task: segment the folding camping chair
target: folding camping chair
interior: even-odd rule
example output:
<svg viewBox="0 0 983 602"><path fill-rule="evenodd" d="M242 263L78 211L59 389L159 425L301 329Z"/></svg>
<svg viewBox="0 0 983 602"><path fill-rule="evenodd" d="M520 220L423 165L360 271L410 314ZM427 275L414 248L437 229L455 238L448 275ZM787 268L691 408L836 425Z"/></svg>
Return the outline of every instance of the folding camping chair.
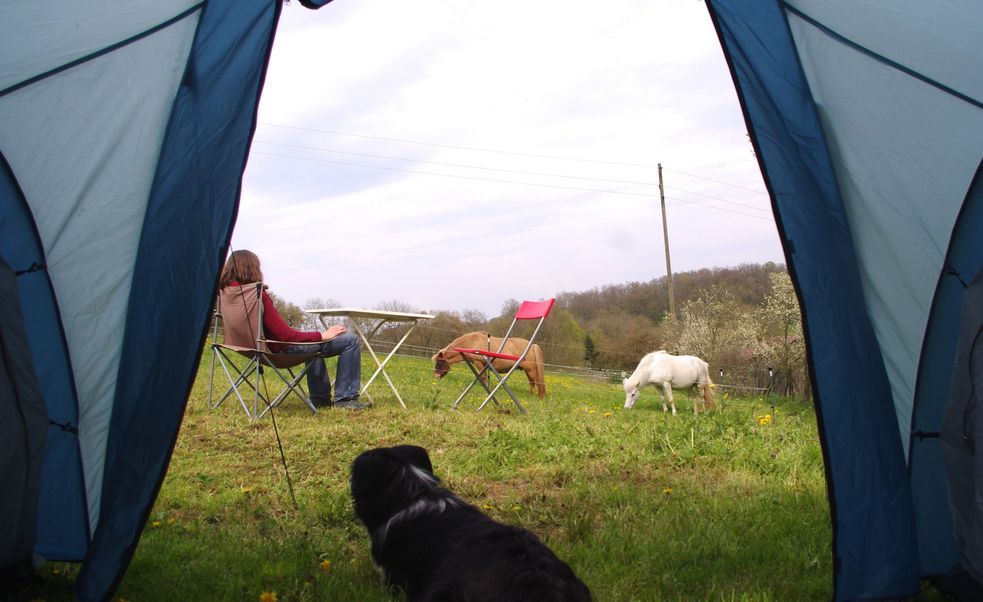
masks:
<svg viewBox="0 0 983 602"><path fill-rule="evenodd" d="M236 397L247 415L254 419L260 418L292 394L300 398L313 413L317 411L309 396L300 386L309 369L308 360L324 357L318 353L300 354L277 353L270 350L268 343L297 345L302 343L288 343L266 339L263 328L262 282L236 287L227 287L220 292L213 330L212 357L209 390L209 406L214 409L232 395ZM222 397L214 400L214 375L216 359L231 384ZM266 368L282 382L284 386L273 398L264 389ZM218 330L220 320L223 327L223 343L218 343ZM235 360L237 355L247 359L243 368ZM243 394L247 390L252 399L252 409ZM294 367L304 365L295 375ZM264 406L260 412L260 401Z"/></svg>
<svg viewBox="0 0 983 602"><path fill-rule="evenodd" d="M476 384L481 383L488 395L476 410L480 412L490 401L494 401L496 405L500 405L495 395L500 389L505 391L519 410L525 414L525 410L506 383L508 379L526 357L545 319L551 310L555 300L551 298L544 301L523 301L518 310L498 349L494 351L487 349L459 348L453 349L465 358L464 362L474 374L474 379L451 406L453 410ZM518 356L503 352L516 325L519 320L538 320L534 330L522 352ZM494 366L495 360L501 360L513 363L504 376ZM482 377L484 375L494 374L499 382L491 389ZM473 365L475 356L481 365L478 369Z"/></svg>

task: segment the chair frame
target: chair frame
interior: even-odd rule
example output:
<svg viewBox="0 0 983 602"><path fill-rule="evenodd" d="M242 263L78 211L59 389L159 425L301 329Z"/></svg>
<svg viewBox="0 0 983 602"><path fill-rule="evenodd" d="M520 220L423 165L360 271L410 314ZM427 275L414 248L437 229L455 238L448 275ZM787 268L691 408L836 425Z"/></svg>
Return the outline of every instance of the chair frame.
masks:
<svg viewBox="0 0 983 602"><path fill-rule="evenodd" d="M454 410L476 383L480 383L488 394L476 410L479 413L491 400L497 405L501 405L495 396L500 390L504 390L518 409L523 413L527 412L510 388L506 384L507 379L512 375L529 353L542 326L556 299L551 298L543 301L523 301L496 351L468 348L455 348L454 350L462 355L464 362L474 375L472 381L450 407ZM522 353L517 356L502 352L519 320L539 320ZM495 367L493 363L497 358L514 362L511 367L503 376ZM489 372L496 376L498 383L492 389L480 376ZM482 360L480 370L474 366L469 356L477 356Z"/></svg>
<svg viewBox="0 0 983 602"><path fill-rule="evenodd" d="M317 408L302 387L302 381L310 367L308 360L326 357L318 352L303 354L288 354L271 352L268 343L284 345L304 345L305 343L284 342L266 339L263 323L262 283L242 285L241 295L250 294L249 288L254 286L258 305L255 343L254 347L242 347L218 342L219 321L224 321L221 311L221 300L217 301L214 319L212 343L212 358L209 381L209 407L215 409L234 394L247 416L254 420L262 417L292 394L302 400L312 413L317 413ZM267 367L280 379L285 387L270 400L269 395L261 392ZM217 401L214 396L214 379L216 360L231 385ZM247 385L252 395L252 409L240 389ZM234 360L237 355L247 358L246 366L240 368ZM294 368L302 364L303 367L295 372ZM260 400L265 407L260 411ZM309 343L313 346L320 343Z"/></svg>

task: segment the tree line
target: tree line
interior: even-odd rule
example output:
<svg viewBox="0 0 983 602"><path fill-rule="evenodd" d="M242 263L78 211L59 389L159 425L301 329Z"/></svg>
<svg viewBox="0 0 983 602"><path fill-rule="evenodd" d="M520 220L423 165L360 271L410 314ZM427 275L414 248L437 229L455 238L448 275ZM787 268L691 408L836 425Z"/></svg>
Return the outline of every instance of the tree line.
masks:
<svg viewBox="0 0 983 602"><path fill-rule="evenodd" d="M558 293L555 306L536 339L546 356L547 370L572 370L618 377L623 373L630 374L644 354L663 348L671 353L696 355L710 363L713 378L730 386L759 390L770 389L783 396L811 397L798 300L784 265L770 263L744 264L736 267L703 269L673 275L677 317L670 316L667 278L598 287L587 291ZM396 300L381 303L376 309L434 314L436 318L417 326L400 351L428 357L464 332L483 330L500 336L506 331L520 303L514 299L506 299L498 316L489 317L477 310L421 309ZM297 328L320 330L319 322L303 310L340 306L334 299L310 298L301 307L273 295L274 302L286 322ZM384 350L404 335L407 325L398 323L386 326L374 335L373 348ZM532 325L519 323L515 336L530 336Z"/></svg>

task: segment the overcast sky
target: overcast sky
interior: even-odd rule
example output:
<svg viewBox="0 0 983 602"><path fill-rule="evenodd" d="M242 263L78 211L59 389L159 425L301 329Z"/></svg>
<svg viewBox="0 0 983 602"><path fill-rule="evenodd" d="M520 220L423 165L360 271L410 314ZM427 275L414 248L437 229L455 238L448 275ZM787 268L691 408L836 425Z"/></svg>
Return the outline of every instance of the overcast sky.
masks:
<svg viewBox="0 0 983 602"><path fill-rule="evenodd" d="M268 73L231 247L258 252L271 290L300 306L313 297L335 300L343 306L372 308L395 299L422 310L478 309L493 318L507 299L537 299L629 281L646 281L666 275L656 164L663 166L673 272L784 260L769 205L730 76L704 3L694 0L614 0L604 3L575 0L337 0L315 12L294 2L284 7Z"/></svg>

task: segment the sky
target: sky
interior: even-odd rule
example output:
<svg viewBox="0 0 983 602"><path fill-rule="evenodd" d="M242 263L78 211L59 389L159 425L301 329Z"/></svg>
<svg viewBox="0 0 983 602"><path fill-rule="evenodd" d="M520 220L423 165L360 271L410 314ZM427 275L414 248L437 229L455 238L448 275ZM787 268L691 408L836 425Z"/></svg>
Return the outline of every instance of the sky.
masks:
<svg viewBox="0 0 983 602"><path fill-rule="evenodd" d="M231 247L257 252L272 292L300 306L316 298L348 307L374 308L396 301L418 311L476 309L494 318L508 299L534 300L631 281L648 281L666 275L658 165L662 165L672 271L784 261L768 199L726 63L705 5L697 0L614 0L602 4L577 0L337 0L315 12L292 2L284 7L272 52Z"/></svg>

